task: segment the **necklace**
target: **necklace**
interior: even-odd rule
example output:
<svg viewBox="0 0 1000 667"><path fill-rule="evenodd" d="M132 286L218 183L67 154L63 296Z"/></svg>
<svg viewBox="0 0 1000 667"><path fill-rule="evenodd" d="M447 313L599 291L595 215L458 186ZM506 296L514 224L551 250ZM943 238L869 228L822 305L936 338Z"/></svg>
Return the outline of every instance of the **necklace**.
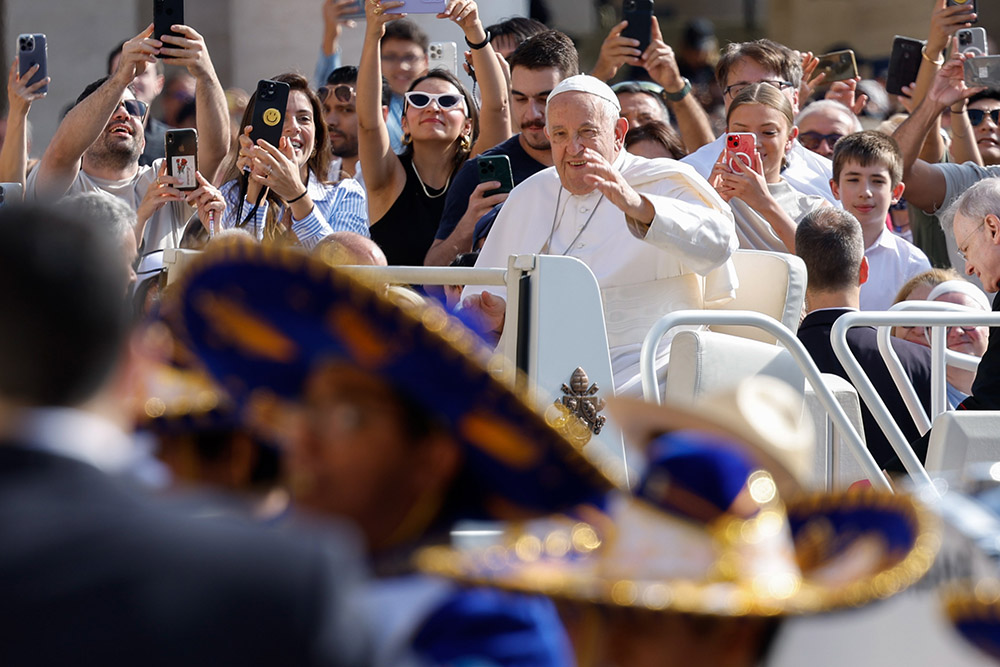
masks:
<svg viewBox="0 0 1000 667"><path fill-rule="evenodd" d="M425 195L429 199L436 199L446 194L449 186L452 175L450 173L443 188L439 193L432 195L424 183L413 161L411 159L411 167Z"/></svg>
<svg viewBox="0 0 1000 667"><path fill-rule="evenodd" d="M558 225L562 190L564 190L560 185L555 210L553 216L552 226L547 239L540 250L540 254L550 254L550 247L553 237ZM568 254L592 221L597 209L605 198L602 194L594 208L581 228L564 251L560 254L564 256Z"/></svg>

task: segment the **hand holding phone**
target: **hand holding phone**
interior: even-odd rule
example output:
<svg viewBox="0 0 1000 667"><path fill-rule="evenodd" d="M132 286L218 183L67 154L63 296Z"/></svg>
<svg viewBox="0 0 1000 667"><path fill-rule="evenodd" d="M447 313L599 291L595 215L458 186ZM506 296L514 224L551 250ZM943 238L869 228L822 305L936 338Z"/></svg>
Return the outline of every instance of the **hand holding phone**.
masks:
<svg viewBox="0 0 1000 667"><path fill-rule="evenodd" d="M725 148L725 163L732 171L736 172L740 169L734 165L737 159L745 166L744 170L753 168L754 160L757 153L756 142L756 135L752 133L738 132L727 134Z"/></svg>
<svg viewBox="0 0 1000 667"><path fill-rule="evenodd" d="M386 14L436 14L443 13L447 7L447 0L404 0L404 5L387 11Z"/></svg>
<svg viewBox="0 0 1000 667"><path fill-rule="evenodd" d="M32 66L38 65L38 69L27 83L29 87L41 81L47 77L47 40L45 34L35 33L37 34L19 34L18 39L18 78L23 77ZM43 94L47 92L48 88L47 84L35 91L36 94Z"/></svg>
<svg viewBox="0 0 1000 667"><path fill-rule="evenodd" d="M853 51L848 49L817 56L819 61L814 71L813 76L825 73L824 83L829 83L846 80L858 79L858 73L855 55Z"/></svg>
<svg viewBox="0 0 1000 667"><path fill-rule="evenodd" d="M167 165L167 175L179 179L179 184L175 186L179 191L192 191L199 187L195 175L198 169L197 158L197 131L192 128L179 129L169 130L165 133L165 154Z"/></svg>
<svg viewBox="0 0 1000 667"><path fill-rule="evenodd" d="M653 0L624 0L622 19L629 22L621 36L639 41L638 51L644 53L651 43L652 35Z"/></svg>
<svg viewBox="0 0 1000 667"><path fill-rule="evenodd" d="M977 4L977 0L947 0L946 7L956 6L965 7L970 9L972 13L978 13ZM978 16L977 18L969 21L969 22L974 23L978 21Z"/></svg>
<svg viewBox="0 0 1000 667"><path fill-rule="evenodd" d="M483 197L489 197L498 194L511 192L514 186L510 161L508 155L493 155L491 156L481 156L477 159L480 183L495 181L501 182L501 186L485 193Z"/></svg>
<svg viewBox="0 0 1000 667"><path fill-rule="evenodd" d="M184 35L173 30L172 26L176 24L185 24L184 17L184 0L153 0L153 13L154 29L152 37L158 40L164 35L169 35L184 38ZM166 57L160 54L160 58ZM172 46L168 44L164 46Z"/></svg>
<svg viewBox="0 0 1000 667"><path fill-rule="evenodd" d="M916 80L922 58L923 41L898 35L894 38L885 88L887 92L894 95L903 95L902 87L912 85Z"/></svg>

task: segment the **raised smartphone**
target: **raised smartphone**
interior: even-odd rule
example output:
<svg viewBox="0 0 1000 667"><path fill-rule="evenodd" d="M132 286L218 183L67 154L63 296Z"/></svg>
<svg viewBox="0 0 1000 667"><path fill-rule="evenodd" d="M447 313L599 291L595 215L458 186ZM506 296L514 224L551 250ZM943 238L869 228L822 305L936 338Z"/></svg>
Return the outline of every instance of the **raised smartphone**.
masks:
<svg viewBox="0 0 1000 667"><path fill-rule="evenodd" d="M756 135L752 133L741 132L727 133L726 142L725 162L734 172L736 169L733 162L738 159L748 168L752 169L755 154L757 153L756 144Z"/></svg>
<svg viewBox="0 0 1000 667"><path fill-rule="evenodd" d="M15 204L20 203L23 199L23 187L20 183L12 182L0 182L0 207L9 204Z"/></svg>
<svg viewBox="0 0 1000 667"><path fill-rule="evenodd" d="M972 57L976 57L989 55L986 30L980 27L975 28L957 30L958 48L960 52Z"/></svg>
<svg viewBox="0 0 1000 667"><path fill-rule="evenodd" d="M628 25L622 33L622 36L637 40L641 43L637 48L644 53L651 41L653 12L653 0L624 0L622 16L623 20L628 21Z"/></svg>
<svg viewBox="0 0 1000 667"><path fill-rule="evenodd" d="M967 86L974 87L985 87L993 89L1000 88L1000 56L995 55L970 58L964 62L964 79Z"/></svg>
<svg viewBox="0 0 1000 667"><path fill-rule="evenodd" d="M894 38L885 87L888 93L895 95L901 95L903 86L914 84L916 80L922 58L921 53L924 41L898 35Z"/></svg>
<svg viewBox="0 0 1000 667"><path fill-rule="evenodd" d="M401 7L396 8L386 12L390 14L397 14L401 13L410 14L436 14L444 12L447 4L446 0L404 0L405 4Z"/></svg>
<svg viewBox="0 0 1000 667"><path fill-rule="evenodd" d="M289 93L289 84L271 80L259 80L254 97L254 106L251 124L252 128L250 138L255 144L259 139L263 139L275 147L279 146L283 130L283 125Z"/></svg>
<svg viewBox="0 0 1000 667"><path fill-rule="evenodd" d="M154 27L153 38L160 41L162 35L184 36L172 29L171 26L175 24L184 24L184 4L183 0L153 0L153 17ZM172 48L176 45L165 45Z"/></svg>
<svg viewBox="0 0 1000 667"><path fill-rule="evenodd" d="M509 157L505 155L493 155L478 157L479 183L497 181L501 183L500 187L486 192L483 196L488 197L502 193L509 193L514 187L512 172Z"/></svg>
<svg viewBox="0 0 1000 667"><path fill-rule="evenodd" d="M858 73L855 55L853 51L848 49L829 53L819 56L819 62L814 72L814 76L825 73L824 83L846 80L852 80L858 78Z"/></svg>
<svg viewBox="0 0 1000 667"><path fill-rule="evenodd" d="M428 49L429 65L429 69L442 68L451 72L457 76L459 74L458 65L458 51L456 42L431 42Z"/></svg>
<svg viewBox="0 0 1000 667"><path fill-rule="evenodd" d="M19 34L18 39L18 74L21 78L33 65L38 64L39 68L29 81L28 85L34 84L47 77L47 45L46 34ZM47 92L47 85L40 88L37 92Z"/></svg>
<svg viewBox="0 0 1000 667"><path fill-rule="evenodd" d="M195 174L197 170L197 131L192 128L167 130L165 134L165 156L167 163L167 175L181 179L181 183L175 187L179 190L186 191L195 190L198 186Z"/></svg>

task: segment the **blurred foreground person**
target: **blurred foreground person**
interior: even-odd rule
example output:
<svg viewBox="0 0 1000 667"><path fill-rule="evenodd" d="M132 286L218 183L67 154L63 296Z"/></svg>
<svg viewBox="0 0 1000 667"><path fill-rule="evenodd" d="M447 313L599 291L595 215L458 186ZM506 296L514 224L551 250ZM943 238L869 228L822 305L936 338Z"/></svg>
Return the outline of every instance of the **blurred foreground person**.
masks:
<svg viewBox="0 0 1000 667"><path fill-rule="evenodd" d="M809 425L800 421L802 396L778 380L760 376L693 406L674 406L619 399L610 408L634 443L645 448L649 463L633 494L623 492L608 500L606 510L578 518L559 516L512 526L487 548L434 548L419 554L421 569L475 585L490 585L510 591L543 593L557 601L575 640L579 667L754 667L766 661L784 619L861 606L898 593L920 579L932 564L940 542L936 518L910 496L867 490L830 493L805 492L803 485L815 455Z"/></svg>
<svg viewBox="0 0 1000 667"><path fill-rule="evenodd" d="M345 517L355 522L366 538L373 568L380 577L362 611L380 628L374 665L445 664L554 665L574 664L568 641L552 606L547 600L458 587L452 583L414 573L410 557L419 547L446 542L459 521L532 517L585 504L599 504L614 482L603 473L622 461L596 443L570 442L533 411L531 405L487 372L489 352L476 336L436 304L410 302L399 307L382 294L384 286L363 284L319 260L289 248L236 244L209 249L165 305L168 320L210 373L244 408L284 437L292 498L298 507L323 515Z"/></svg>
<svg viewBox="0 0 1000 667"><path fill-rule="evenodd" d="M0 210L0 361L0 589L0 655L5 665L128 664L161 665L365 665L368 634L344 608L349 592L362 578L349 541L321 545L309 536L288 539L235 524L185 518L156 506L124 481L138 456L126 432L137 370L129 342L129 314L124 297L128 276L122 269L120 240L93 221L60 209L9 206Z"/></svg>

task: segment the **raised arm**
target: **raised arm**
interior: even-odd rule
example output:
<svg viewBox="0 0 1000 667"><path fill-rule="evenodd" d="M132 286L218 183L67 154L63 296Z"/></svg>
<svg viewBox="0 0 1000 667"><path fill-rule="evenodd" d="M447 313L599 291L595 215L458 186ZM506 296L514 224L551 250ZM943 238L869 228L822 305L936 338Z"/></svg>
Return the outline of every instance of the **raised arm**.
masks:
<svg viewBox="0 0 1000 667"><path fill-rule="evenodd" d="M357 110L359 141L359 155L371 206L379 197L380 193L400 191L405 181L406 175L400 162L392 150L389 133L382 111L382 75L380 53L380 46L387 22L400 18L398 14L385 14L386 10L393 9L405 3L397 1L375 2L367 1L365 5L366 17L366 30L359 65L357 84ZM373 211L373 221L381 216L375 216Z"/></svg>
<svg viewBox="0 0 1000 667"><path fill-rule="evenodd" d="M944 203L946 184L944 176L939 168L918 158L927 133L945 106L953 105L979 92L983 88L969 88L964 81L964 64L965 56L954 49L954 54L937 73L925 97L906 121L901 124L893 134L902 152L904 164L904 180L907 190L907 200L925 211L934 211Z"/></svg>
<svg viewBox="0 0 1000 667"><path fill-rule="evenodd" d="M482 101L479 118L479 134L472 150L472 157L510 138L511 134L508 84L502 67L479 17L477 3L473 0L450 0L445 12L438 15L439 18L448 18L460 26L464 32L467 44L485 45L471 51L473 65L480 88Z"/></svg>
<svg viewBox="0 0 1000 667"><path fill-rule="evenodd" d="M193 29L188 26L178 24L171 27L184 36L163 35L163 46L160 50L166 64L186 67L191 75L196 79L196 113L198 136L198 159L199 171L210 181L214 181L218 168L228 153L230 140L228 108L224 91L218 79L203 37Z"/></svg>
<svg viewBox="0 0 1000 667"><path fill-rule="evenodd" d="M124 44L117 69L101 86L69 111L57 129L38 166L35 187L37 195L60 197L66 193L79 171L83 154L100 135L118 106L124 91L137 75L143 72L148 63L153 63L162 42L151 37L153 28L152 23L141 33Z"/></svg>
<svg viewBox="0 0 1000 667"><path fill-rule="evenodd" d="M645 68L653 80L663 87L668 96L668 103L675 115L680 136L688 153L692 153L702 146L712 142L715 138L708 116L701 104L691 92L690 83L680 75L673 49L664 42L658 25L658 21L654 16L652 24L652 41L641 59L641 66Z"/></svg>
<svg viewBox="0 0 1000 667"><path fill-rule="evenodd" d="M6 135L0 154L0 182L16 182L24 186L28 156L27 133L27 117L31 103L35 100L45 96L45 92L38 92L38 89L48 84L51 79L47 77L28 87L27 83L39 68L37 64L32 66L22 77L18 76L18 61L16 57L9 71L7 88L9 104Z"/></svg>
<svg viewBox="0 0 1000 667"><path fill-rule="evenodd" d="M341 19L344 15L349 13L355 6L355 0L322 0L323 34L321 40L320 51L312 83L313 87L317 88L325 84L328 77L341 64L340 51L340 38L344 27L354 27L354 21Z"/></svg>
<svg viewBox="0 0 1000 667"><path fill-rule="evenodd" d="M984 163L977 144L975 130L971 124L967 111L967 100L963 100L951 106L951 134L952 140L949 152L956 163L972 162L983 167Z"/></svg>

